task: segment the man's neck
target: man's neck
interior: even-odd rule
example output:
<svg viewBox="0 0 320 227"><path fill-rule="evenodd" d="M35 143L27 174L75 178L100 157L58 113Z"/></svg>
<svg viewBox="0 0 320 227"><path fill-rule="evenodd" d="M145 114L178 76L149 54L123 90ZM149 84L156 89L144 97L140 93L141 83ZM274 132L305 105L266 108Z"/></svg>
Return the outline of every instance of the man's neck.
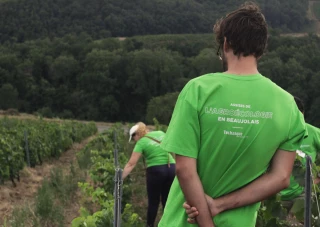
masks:
<svg viewBox="0 0 320 227"><path fill-rule="evenodd" d="M242 56L240 57L233 55L229 56L228 57L228 69L226 72L226 73L231 74L242 76L243 75L249 75L258 74L259 72L257 68L257 59L253 56L244 57Z"/></svg>

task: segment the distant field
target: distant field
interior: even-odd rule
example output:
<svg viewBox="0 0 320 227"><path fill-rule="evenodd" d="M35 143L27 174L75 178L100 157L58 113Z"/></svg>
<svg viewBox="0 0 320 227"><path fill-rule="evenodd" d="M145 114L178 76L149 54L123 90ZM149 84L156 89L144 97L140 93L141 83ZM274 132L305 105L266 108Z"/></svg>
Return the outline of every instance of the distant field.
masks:
<svg viewBox="0 0 320 227"><path fill-rule="evenodd" d="M313 6L314 10L313 8L314 14L316 17L316 18L320 20L320 1L316 2L314 2Z"/></svg>

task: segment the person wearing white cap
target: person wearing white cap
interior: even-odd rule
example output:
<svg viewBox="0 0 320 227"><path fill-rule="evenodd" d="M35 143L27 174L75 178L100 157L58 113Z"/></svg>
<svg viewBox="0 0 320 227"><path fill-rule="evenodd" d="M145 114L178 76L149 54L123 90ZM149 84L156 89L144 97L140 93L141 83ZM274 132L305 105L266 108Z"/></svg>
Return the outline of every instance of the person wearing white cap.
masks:
<svg viewBox="0 0 320 227"><path fill-rule="evenodd" d="M170 188L175 176L175 161L171 154L161 148L160 145L165 133L161 131L149 131L144 123L139 122L131 128L129 132L129 142L133 139L136 143L131 156L127 164L125 165L122 177L124 180L136 165L141 156L145 157L147 170L146 168L148 202L147 221L147 227L153 227L156 217L160 200L160 198L164 210Z"/></svg>

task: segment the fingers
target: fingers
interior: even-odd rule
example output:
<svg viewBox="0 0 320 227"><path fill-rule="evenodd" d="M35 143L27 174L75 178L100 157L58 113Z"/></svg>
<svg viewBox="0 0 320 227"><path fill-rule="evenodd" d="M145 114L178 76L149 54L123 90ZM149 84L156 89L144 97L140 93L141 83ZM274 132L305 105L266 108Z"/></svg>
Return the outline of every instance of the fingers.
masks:
<svg viewBox="0 0 320 227"><path fill-rule="evenodd" d="M193 218L189 218L187 219L188 223L192 224L196 224L197 223L195 219Z"/></svg>
<svg viewBox="0 0 320 227"><path fill-rule="evenodd" d="M193 218L199 215L199 214L198 210L194 207L192 207L188 204L186 202L183 204L183 208L184 208L186 212L189 217Z"/></svg>
<svg viewBox="0 0 320 227"><path fill-rule="evenodd" d="M196 208L192 207L190 210L186 211L187 214L189 218L196 218L199 214L199 213Z"/></svg>
<svg viewBox="0 0 320 227"><path fill-rule="evenodd" d="M185 209L187 216L188 214L188 220L187 218L188 223L192 224L196 224L197 222L195 218L195 216L196 218L199 214L198 210L194 207L192 207L188 204L186 202L183 204L183 208Z"/></svg>
<svg viewBox="0 0 320 227"><path fill-rule="evenodd" d="M187 219L188 223L193 224L197 224L197 222L195 218L189 218ZM215 225L213 222L214 226L212 227L215 227Z"/></svg>
<svg viewBox="0 0 320 227"><path fill-rule="evenodd" d="M191 207L188 205L189 208L184 207L187 214L189 217L191 214L191 217L195 217L199 215L199 214L198 210L194 207Z"/></svg>
<svg viewBox="0 0 320 227"><path fill-rule="evenodd" d="M191 208L190 205L185 202L183 204L183 208L186 209L186 210Z"/></svg>

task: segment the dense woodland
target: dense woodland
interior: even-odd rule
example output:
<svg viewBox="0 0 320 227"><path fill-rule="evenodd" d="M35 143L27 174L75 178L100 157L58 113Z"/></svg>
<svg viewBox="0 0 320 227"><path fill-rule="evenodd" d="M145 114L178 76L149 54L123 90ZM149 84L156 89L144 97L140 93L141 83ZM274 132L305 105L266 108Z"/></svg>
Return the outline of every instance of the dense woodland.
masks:
<svg viewBox="0 0 320 227"><path fill-rule="evenodd" d="M148 0L90 0L42 0L0 0L0 109L14 108L22 112L39 113L43 116L105 121L132 121L143 120L149 122L155 117L162 123L168 123L178 94L184 85L191 79L206 73L221 71L221 63L217 58L212 26L217 19L244 2L239 0ZM320 105L320 93L318 88L320 84L320 39L313 34L303 38L283 37L279 35L281 31L299 31L309 24L306 16L308 0L258 0L271 28L268 51L259 63L260 71L283 88L304 99L306 103L308 121L320 126L319 113L317 109ZM131 36L122 39L110 36ZM162 33L186 33L184 34L164 34ZM161 33L161 35L143 35Z"/></svg>
<svg viewBox="0 0 320 227"><path fill-rule="evenodd" d="M61 37L71 33L79 35L83 32L88 33L94 39L100 39L109 37L128 36L152 34L173 34L196 33L210 33L216 20L237 7L245 1L241 0L89 0L0 0L0 42L23 42L31 39ZM257 0L267 19L270 26L274 28L280 29L285 32L292 31L301 31L309 22L307 18L308 0Z"/></svg>
<svg viewBox="0 0 320 227"><path fill-rule="evenodd" d="M15 108L22 112L38 112L46 116L57 116L63 118L71 118L110 121L129 121L146 120L151 121L154 116L162 123L168 123L178 93L190 79L206 73L221 71L221 64L216 55L216 49L213 34L183 35L165 35L133 37L121 41L115 38L96 40L85 34L78 35L68 35L61 38L47 39L0 45L0 109ZM320 127L320 63L320 38L314 35L307 36L302 38L284 37L274 35L269 38L268 50L259 63L259 71L266 76L291 93L300 97L306 102L307 111L306 116L308 121Z"/></svg>

